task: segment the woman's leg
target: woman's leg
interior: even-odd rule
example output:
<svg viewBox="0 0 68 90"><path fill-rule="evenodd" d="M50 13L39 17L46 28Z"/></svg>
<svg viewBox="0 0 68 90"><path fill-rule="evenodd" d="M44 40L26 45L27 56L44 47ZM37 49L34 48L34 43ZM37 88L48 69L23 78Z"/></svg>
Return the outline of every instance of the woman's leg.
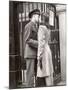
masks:
<svg viewBox="0 0 68 90"><path fill-rule="evenodd" d="M47 86L53 86L53 75L52 75L45 77L46 85Z"/></svg>

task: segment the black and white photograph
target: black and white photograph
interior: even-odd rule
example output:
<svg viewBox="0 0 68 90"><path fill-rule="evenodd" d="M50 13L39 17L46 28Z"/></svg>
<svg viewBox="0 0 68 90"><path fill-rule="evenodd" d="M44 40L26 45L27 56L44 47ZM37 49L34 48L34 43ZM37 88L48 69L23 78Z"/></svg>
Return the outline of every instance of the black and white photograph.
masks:
<svg viewBox="0 0 68 90"><path fill-rule="evenodd" d="M66 16L67 6L66 4L58 3L52 3L40 2L24 1L17 1L9 0L9 89L16 89L27 88L46 87L65 86L66 86Z"/></svg>

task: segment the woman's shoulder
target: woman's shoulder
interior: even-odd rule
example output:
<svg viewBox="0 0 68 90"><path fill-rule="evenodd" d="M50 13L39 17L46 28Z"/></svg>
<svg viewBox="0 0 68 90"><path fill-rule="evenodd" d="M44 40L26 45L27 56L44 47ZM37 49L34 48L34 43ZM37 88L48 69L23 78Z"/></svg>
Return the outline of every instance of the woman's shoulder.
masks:
<svg viewBox="0 0 68 90"><path fill-rule="evenodd" d="M39 28L47 29L48 28L44 25L40 25Z"/></svg>
<svg viewBox="0 0 68 90"><path fill-rule="evenodd" d="M44 25L40 25L39 28L39 29L45 33L49 32L48 31L48 28Z"/></svg>

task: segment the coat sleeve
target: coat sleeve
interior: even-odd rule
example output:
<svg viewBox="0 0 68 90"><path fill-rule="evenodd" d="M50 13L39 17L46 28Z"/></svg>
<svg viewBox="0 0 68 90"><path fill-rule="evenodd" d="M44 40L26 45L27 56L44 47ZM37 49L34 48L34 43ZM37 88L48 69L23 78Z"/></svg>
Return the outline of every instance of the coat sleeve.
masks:
<svg viewBox="0 0 68 90"><path fill-rule="evenodd" d="M42 57L44 49L45 41L45 37L44 33L45 33L42 27L40 25L38 32L38 52L37 56L38 54L37 58L38 60Z"/></svg>
<svg viewBox="0 0 68 90"><path fill-rule="evenodd" d="M42 26L40 25L38 32L38 57L37 55L38 60L41 58L44 52L44 48L46 43L48 42L48 36L49 38L48 33L48 31L46 26Z"/></svg>
<svg viewBox="0 0 68 90"><path fill-rule="evenodd" d="M36 48L38 47L38 41L33 39L32 37L31 39L32 33L32 27L30 25L29 27L25 27L24 34L23 40L24 39L23 41L25 41L23 42L29 44L31 47ZM25 45L25 44L24 43L24 45Z"/></svg>

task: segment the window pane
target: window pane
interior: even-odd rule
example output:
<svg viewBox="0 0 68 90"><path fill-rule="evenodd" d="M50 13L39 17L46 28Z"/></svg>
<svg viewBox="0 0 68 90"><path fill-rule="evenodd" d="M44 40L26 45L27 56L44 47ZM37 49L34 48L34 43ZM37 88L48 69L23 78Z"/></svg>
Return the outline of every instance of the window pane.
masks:
<svg viewBox="0 0 68 90"><path fill-rule="evenodd" d="M32 3L29 3L29 8L31 12L33 7Z"/></svg>
<svg viewBox="0 0 68 90"><path fill-rule="evenodd" d="M44 4L42 4L43 10L44 13Z"/></svg>
<svg viewBox="0 0 68 90"><path fill-rule="evenodd" d="M19 13L19 22L21 22L21 13Z"/></svg>
<svg viewBox="0 0 68 90"><path fill-rule="evenodd" d="M45 5L45 14L46 12L46 3Z"/></svg>
<svg viewBox="0 0 68 90"><path fill-rule="evenodd" d="M37 3L33 3L34 5L34 9L37 9Z"/></svg>
<svg viewBox="0 0 68 90"><path fill-rule="evenodd" d="M28 3L25 4L26 10L26 20L29 20L28 14L29 12L29 8Z"/></svg>
<svg viewBox="0 0 68 90"><path fill-rule="evenodd" d="M49 17L49 24L53 26L54 26L54 12L50 10Z"/></svg>
<svg viewBox="0 0 68 90"><path fill-rule="evenodd" d="M40 11L41 13L41 3L38 3L38 8Z"/></svg>
<svg viewBox="0 0 68 90"><path fill-rule="evenodd" d="M22 13L22 21L25 21L25 13Z"/></svg>
<svg viewBox="0 0 68 90"><path fill-rule="evenodd" d="M25 3L23 3L23 10L22 17L22 21L25 21L26 9Z"/></svg>

